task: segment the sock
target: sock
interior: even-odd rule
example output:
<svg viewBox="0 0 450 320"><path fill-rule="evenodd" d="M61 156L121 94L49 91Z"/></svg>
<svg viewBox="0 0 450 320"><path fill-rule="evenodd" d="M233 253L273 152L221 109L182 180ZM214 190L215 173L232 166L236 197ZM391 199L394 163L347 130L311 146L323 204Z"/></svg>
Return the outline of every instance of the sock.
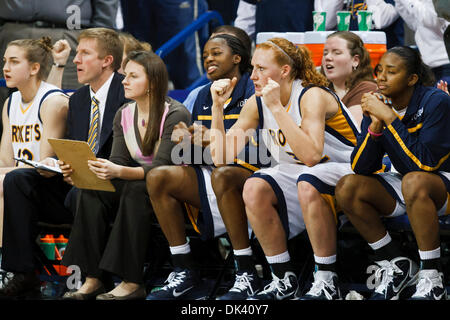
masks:
<svg viewBox="0 0 450 320"><path fill-rule="evenodd" d="M420 268L421 270L428 269L435 269L439 271L440 272L442 272L441 259L441 248L439 247L433 250L425 251L423 251L419 250L420 262Z"/></svg>
<svg viewBox="0 0 450 320"><path fill-rule="evenodd" d="M385 236L381 239L373 243L369 243L369 246L374 250L375 256L375 261L387 260L389 261L397 257L402 255L401 251L397 243L393 241L388 232L387 232Z"/></svg>
<svg viewBox="0 0 450 320"><path fill-rule="evenodd" d="M278 278L283 279L285 275L285 273L289 271L293 273L293 268L290 261L290 256L287 250L284 252L278 255L272 256L266 256L267 261L270 265L271 270Z"/></svg>
<svg viewBox="0 0 450 320"><path fill-rule="evenodd" d="M255 266L253 260L252 254L253 254L251 247L246 248L238 250L233 250L234 255L235 259L235 267L237 271L247 271L252 273L256 273Z"/></svg>
<svg viewBox="0 0 450 320"><path fill-rule="evenodd" d="M185 244L178 246L171 247L169 248L172 256L172 261L175 267L192 270L194 269L194 261L191 252L189 242L186 242Z"/></svg>
<svg viewBox="0 0 450 320"><path fill-rule="evenodd" d="M330 271L336 273L336 254L331 256L325 257L321 257L314 255L315 265L315 271Z"/></svg>
<svg viewBox="0 0 450 320"><path fill-rule="evenodd" d="M188 241L185 244L177 246L170 246L169 248L172 255L179 254L187 254L191 252L190 246Z"/></svg>

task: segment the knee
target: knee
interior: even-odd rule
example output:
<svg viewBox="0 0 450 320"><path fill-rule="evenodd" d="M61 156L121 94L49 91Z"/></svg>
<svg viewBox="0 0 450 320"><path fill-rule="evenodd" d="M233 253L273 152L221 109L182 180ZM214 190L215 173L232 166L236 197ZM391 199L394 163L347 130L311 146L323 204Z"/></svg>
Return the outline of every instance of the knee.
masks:
<svg viewBox="0 0 450 320"><path fill-rule="evenodd" d="M418 199L422 199L429 196L429 191L427 187L429 185L427 182L427 173L421 172L411 172L407 174L402 178L402 191L404 198L405 202L408 203L415 201Z"/></svg>
<svg viewBox="0 0 450 320"><path fill-rule="evenodd" d="M354 174L350 174L343 177L339 180L335 188L335 194L336 200L339 206L345 211L349 210L357 197L358 189L361 185L359 181L358 176Z"/></svg>
<svg viewBox="0 0 450 320"><path fill-rule="evenodd" d="M223 166L217 168L212 171L211 178L211 183L214 191L218 196L228 191L233 189L238 190L242 192L245 180L242 179L241 175L240 168L231 166Z"/></svg>
<svg viewBox="0 0 450 320"><path fill-rule="evenodd" d="M3 176L2 187L1 185L2 190L11 190L11 188L15 188L20 190L24 190L24 192L28 191L28 186L30 186L31 181L33 175L41 176L33 169L24 169L16 169L9 172Z"/></svg>
<svg viewBox="0 0 450 320"><path fill-rule="evenodd" d="M169 178L170 172L170 166L162 166L154 168L147 173L146 178L146 187L148 192L150 196L159 194L163 191L166 185Z"/></svg>
<svg viewBox="0 0 450 320"><path fill-rule="evenodd" d="M271 204L270 200L273 192L269 184L262 179L254 178L253 179L249 179L245 182L243 190L243 199L246 207L252 212L256 212L263 207Z"/></svg>
<svg viewBox="0 0 450 320"><path fill-rule="evenodd" d="M302 207L306 206L310 203L320 198L320 193L313 185L308 182L304 181L300 181L297 186L298 192L298 198L300 203Z"/></svg>

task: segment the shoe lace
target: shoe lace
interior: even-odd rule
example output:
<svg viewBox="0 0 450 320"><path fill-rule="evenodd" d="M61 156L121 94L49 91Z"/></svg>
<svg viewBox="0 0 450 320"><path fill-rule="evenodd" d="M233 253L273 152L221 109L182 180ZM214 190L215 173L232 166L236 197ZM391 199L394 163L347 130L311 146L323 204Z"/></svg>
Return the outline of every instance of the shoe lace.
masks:
<svg viewBox="0 0 450 320"><path fill-rule="evenodd" d="M252 287L251 282L253 279L253 275L249 274L246 272L242 273L244 274L236 274L236 277L235 282L233 286L229 291L240 292L244 291L248 289L251 293L253 296L254 292L254 291Z"/></svg>
<svg viewBox="0 0 450 320"><path fill-rule="evenodd" d="M421 273L418 282L416 286L416 291L413 295L413 297L423 297L427 296L431 292L434 287L440 286L439 279L440 278L436 277L431 278L427 275L423 275Z"/></svg>
<svg viewBox="0 0 450 320"><path fill-rule="evenodd" d="M311 288L307 294L307 295L316 296L320 296L324 291L325 296L331 301L332 297L326 288L330 288L333 292L335 291L335 287L333 283L331 282L326 281L322 279L316 279L313 283Z"/></svg>
<svg viewBox="0 0 450 320"><path fill-rule="evenodd" d="M285 293L284 292L287 288L292 286L289 281L289 278L281 279L273 275L273 280L269 284L265 286L261 294L274 293L278 291L281 294Z"/></svg>
<svg viewBox="0 0 450 320"><path fill-rule="evenodd" d="M170 273L166 281L167 285L166 285L162 288L165 290L169 290L176 287L183 282L186 277L186 271L182 271L178 272L175 271Z"/></svg>
<svg viewBox="0 0 450 320"><path fill-rule="evenodd" d="M385 294L387 289L391 284L393 282L395 273L403 274L402 273L404 272L394 264L388 261L381 261L377 262L380 266L381 267L377 269L375 273L375 279L376 283L380 283L374 291L380 294Z"/></svg>

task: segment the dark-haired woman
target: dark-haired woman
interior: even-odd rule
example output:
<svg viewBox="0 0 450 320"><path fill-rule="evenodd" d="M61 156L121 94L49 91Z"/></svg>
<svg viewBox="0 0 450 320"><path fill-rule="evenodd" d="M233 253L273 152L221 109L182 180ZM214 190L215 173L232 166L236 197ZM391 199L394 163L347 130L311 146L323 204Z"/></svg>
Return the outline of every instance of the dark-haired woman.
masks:
<svg viewBox="0 0 450 320"><path fill-rule="evenodd" d="M229 229L229 221L233 221L230 226L240 229L239 234L243 236L232 243L235 255L244 255L251 260L251 251L249 243L249 232L242 197L242 188L246 179L257 169L258 164L250 161L245 157L235 161L238 165L221 168L216 168L202 158L193 156L194 166L167 166L154 169L147 175L147 185L153 206L162 229L169 243L174 270L169 276L166 285L160 290L152 293L146 298L150 300L167 299L182 299L190 294L191 289L197 287L200 281L197 266L194 261L189 243L186 238L184 212L184 203L200 210L199 215L191 218L203 239L211 239L226 232L233 233L234 229ZM209 79L213 81L221 79L235 79L236 85L224 108L222 122L226 128L231 127L239 117L242 107L255 91L250 76L250 50L238 38L227 34L219 34L209 39L203 50L203 63ZM196 131L201 132L210 128L212 118L211 113L213 102L211 94L211 83L200 90L194 104L192 115L195 126L190 127L191 132L197 128L191 141L196 142ZM237 258L238 264L237 279L246 279L253 283L258 280L256 274ZM237 294L247 297L248 285ZM205 142L210 143L206 137ZM200 151L200 155L206 154ZM195 162L200 159L201 163Z"/></svg>
<svg viewBox="0 0 450 320"><path fill-rule="evenodd" d="M361 99L363 94L372 91L376 91L377 87L373 75L373 71L371 64L370 56L362 41L359 36L352 32L344 31L338 31L329 35L324 45L324 48L321 68L327 79L331 82L330 86L336 93L345 105L350 111L359 127L362 120Z"/></svg>
<svg viewBox="0 0 450 320"><path fill-rule="evenodd" d="M363 95L362 106L364 117L358 143L352 154L352 167L355 173L340 180L336 189L337 201L350 220L375 252L375 261L380 267L376 272L376 287L372 299L399 299L403 290L411 285L417 287L412 299L438 300L447 298L440 261L440 246L438 217L449 212L447 199L450 188L450 132L448 128L450 121L450 98L444 91L431 87L434 83L433 75L423 63L419 54L408 47L394 47L384 54L376 69L377 81L380 93L371 93ZM407 257L385 228L380 217L394 217L403 214L407 214L418 245L420 260L419 269L413 260ZM381 168L382 158L387 153L394 169L388 173L372 174Z"/></svg>
<svg viewBox="0 0 450 320"><path fill-rule="evenodd" d="M86 280L79 290L67 292L62 298L66 299L83 300L96 298L103 300L125 300L145 298L146 293L143 281L143 269L149 241L151 221L151 206L145 184L145 176L148 171L157 166L171 164L171 151L174 145L171 139L173 128L178 121L190 121L190 115L184 106L166 96L168 77L166 67L162 60L153 53L146 51L136 51L130 53L124 63L125 78L123 82L126 98L134 100L119 109L115 116L113 128L114 132L112 151L109 160L103 159L88 162L90 170L102 179L110 179L116 189L114 193L101 191L82 190L80 196L73 226L63 260L64 265L77 265L85 276ZM111 291L105 294L104 271L118 275L123 281ZM109 228L111 221L113 225L109 233Z"/></svg>

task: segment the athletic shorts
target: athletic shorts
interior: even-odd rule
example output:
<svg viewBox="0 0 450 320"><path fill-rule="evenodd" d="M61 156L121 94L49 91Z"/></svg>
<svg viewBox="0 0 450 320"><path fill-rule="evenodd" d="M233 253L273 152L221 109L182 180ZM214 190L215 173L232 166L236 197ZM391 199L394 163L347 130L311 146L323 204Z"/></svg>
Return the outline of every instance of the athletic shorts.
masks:
<svg viewBox="0 0 450 320"><path fill-rule="evenodd" d="M388 192L396 201L396 206L393 212L388 217L394 217L406 214L406 208L403 195L401 190L402 179L402 175L396 172L383 172L374 176L383 186ZM442 216L450 213L449 201L450 185L450 173L446 172L440 172L436 174L442 178L447 190L447 200L441 208L437 212L438 216Z"/></svg>
<svg viewBox="0 0 450 320"><path fill-rule="evenodd" d="M203 240L212 239L225 233L226 233L226 228L221 216L218 206L216 196L212 187L211 180L211 175L215 167L211 166L195 166L194 168L197 175L198 186L201 204L200 212L198 214L196 221L190 221L195 223L194 227L196 227L200 233ZM251 227L249 225L248 232L250 237L252 233Z"/></svg>
<svg viewBox="0 0 450 320"><path fill-rule="evenodd" d="M304 181L308 182L317 189L333 211L338 227L342 226L348 220L346 216L342 214L341 210L336 203L335 194L335 188L338 182L343 176L354 173L350 163L324 162L326 163L319 163L312 167L306 167L302 174L298 177L297 182Z"/></svg>

